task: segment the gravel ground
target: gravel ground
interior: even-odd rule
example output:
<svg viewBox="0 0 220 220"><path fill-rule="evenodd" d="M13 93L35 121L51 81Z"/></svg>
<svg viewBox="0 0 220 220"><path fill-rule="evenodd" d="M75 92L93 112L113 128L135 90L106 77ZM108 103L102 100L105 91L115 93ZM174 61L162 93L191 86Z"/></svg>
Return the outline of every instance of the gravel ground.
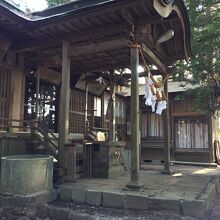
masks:
<svg viewBox="0 0 220 220"><path fill-rule="evenodd" d="M78 205L71 203L66 203L58 201L55 202L50 205L57 207L66 208L75 212L83 213L84 214L88 214L94 217L98 220L197 220L199 219L189 217L185 217L176 215L174 215L167 213L148 211L124 210L99 207L94 207L83 205ZM205 218L201 220L207 220L212 218Z"/></svg>

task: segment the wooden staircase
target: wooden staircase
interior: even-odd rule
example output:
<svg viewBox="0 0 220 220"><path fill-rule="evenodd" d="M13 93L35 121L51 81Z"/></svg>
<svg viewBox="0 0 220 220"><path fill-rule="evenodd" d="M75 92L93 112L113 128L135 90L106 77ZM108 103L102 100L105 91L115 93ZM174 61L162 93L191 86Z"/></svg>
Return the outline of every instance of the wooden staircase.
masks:
<svg viewBox="0 0 220 220"><path fill-rule="evenodd" d="M33 147L34 151L40 154L49 154L53 156L56 160L55 162L54 160L54 179L58 179L59 177L64 176L66 171L62 168L59 167L58 162L58 152L59 146L58 137L41 121L36 121L34 125L31 126L32 144L34 145ZM83 146L78 141L77 144L74 144L76 148L76 156L75 161L76 165L76 179L83 177ZM41 150L36 150L40 147Z"/></svg>
<svg viewBox="0 0 220 220"><path fill-rule="evenodd" d="M39 144L43 146L47 152L51 154L57 161L58 159L58 139L51 130L47 128L47 127L43 122L39 121L38 122L38 126L32 126L32 127L31 131L33 140L35 140L39 142Z"/></svg>

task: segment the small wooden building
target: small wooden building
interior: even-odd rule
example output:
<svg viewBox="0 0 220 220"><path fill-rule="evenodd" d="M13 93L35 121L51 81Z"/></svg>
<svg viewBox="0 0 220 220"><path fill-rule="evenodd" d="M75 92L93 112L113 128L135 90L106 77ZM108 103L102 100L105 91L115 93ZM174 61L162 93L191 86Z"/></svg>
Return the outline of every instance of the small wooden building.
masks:
<svg viewBox="0 0 220 220"><path fill-rule="evenodd" d="M203 162L216 162L216 154L214 146L215 141L219 138L217 133L220 127L218 116L214 116L210 113L203 112L196 108L194 104L194 99L192 95L187 95L186 89L191 87L184 82L174 82L170 81L168 86L169 90L169 111L170 121L169 125L170 129L170 141L171 147L170 151L171 155L171 160L180 161ZM163 150L164 146L163 129L163 123L162 116L152 113L151 107L145 105L143 96L145 91L145 87L143 84L140 88L140 103L141 114L140 119L141 123L140 127L141 131L141 157L143 162L146 161L156 160L163 161Z"/></svg>

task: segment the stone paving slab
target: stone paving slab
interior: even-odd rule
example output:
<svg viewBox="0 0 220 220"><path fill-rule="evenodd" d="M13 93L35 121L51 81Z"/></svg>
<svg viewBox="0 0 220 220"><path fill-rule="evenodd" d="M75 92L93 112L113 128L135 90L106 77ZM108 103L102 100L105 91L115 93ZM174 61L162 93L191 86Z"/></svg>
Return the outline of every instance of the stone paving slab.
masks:
<svg viewBox="0 0 220 220"><path fill-rule="evenodd" d="M162 167L157 165L158 166L149 166L140 171L140 181L144 184L144 188L139 191L131 191L125 187L129 180L129 173L122 177L111 179L80 179L77 183L65 184L61 185L61 192L60 196L61 200L66 201L66 195L71 195L71 199L67 196L69 200L83 204L90 204L96 206L109 207L113 208L128 209L151 210L166 211L186 216L197 217L202 217L208 209L210 209L213 205L216 193L219 189L220 181L219 177L220 175L220 168L188 167L175 165L173 168L176 172L172 175L165 175L161 174Z"/></svg>

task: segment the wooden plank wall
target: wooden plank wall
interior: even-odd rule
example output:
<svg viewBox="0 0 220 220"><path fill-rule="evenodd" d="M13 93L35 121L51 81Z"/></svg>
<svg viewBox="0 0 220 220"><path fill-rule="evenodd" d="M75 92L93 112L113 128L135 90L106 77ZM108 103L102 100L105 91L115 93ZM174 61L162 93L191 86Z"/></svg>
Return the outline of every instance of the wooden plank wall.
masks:
<svg viewBox="0 0 220 220"><path fill-rule="evenodd" d="M170 96L170 102L172 102L173 106L172 113L179 113L183 114L190 113L199 113L199 111L198 110L194 108L193 104L194 102L194 98L191 96L183 96L185 97L181 100L175 100L175 95L171 95L173 96ZM179 95L178 93L177 95ZM182 95L181 93L180 95Z"/></svg>
<svg viewBox="0 0 220 220"><path fill-rule="evenodd" d="M70 101L70 133L84 133L85 125L84 127L85 119L85 91L75 90L77 89L73 89L71 90ZM93 96L89 94L88 101L88 108L90 111L88 115L91 122L91 111L93 107Z"/></svg>
<svg viewBox="0 0 220 220"><path fill-rule="evenodd" d="M11 72L9 69L5 68L0 68L0 130L4 130L5 127L7 122L4 120L2 119L8 119L9 117L9 111L11 91Z"/></svg>

